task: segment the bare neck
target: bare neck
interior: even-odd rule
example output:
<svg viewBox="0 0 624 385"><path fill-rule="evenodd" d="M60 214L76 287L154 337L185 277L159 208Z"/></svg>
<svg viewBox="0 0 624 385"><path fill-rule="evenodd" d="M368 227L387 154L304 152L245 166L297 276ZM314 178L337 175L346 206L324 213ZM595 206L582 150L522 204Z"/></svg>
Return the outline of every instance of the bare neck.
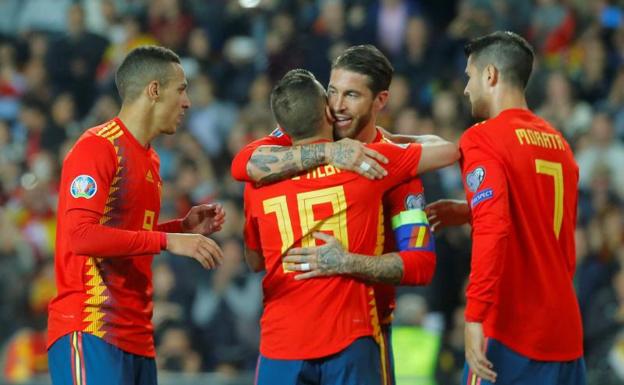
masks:
<svg viewBox="0 0 624 385"><path fill-rule="evenodd" d="M319 134L314 136L299 140L293 140L293 145L305 145L310 144L321 141L333 141L333 139L331 136Z"/></svg>
<svg viewBox="0 0 624 385"><path fill-rule="evenodd" d="M143 147L147 147L158 134L151 119L150 115L146 113L144 108L137 103L129 105L123 105L118 115L119 118L124 124L127 129L132 135Z"/></svg>
<svg viewBox="0 0 624 385"><path fill-rule="evenodd" d="M528 107L524 91L518 88L502 85L492 94L492 102L490 106L489 115L490 117L494 117L498 115L503 111L509 109L528 109Z"/></svg>

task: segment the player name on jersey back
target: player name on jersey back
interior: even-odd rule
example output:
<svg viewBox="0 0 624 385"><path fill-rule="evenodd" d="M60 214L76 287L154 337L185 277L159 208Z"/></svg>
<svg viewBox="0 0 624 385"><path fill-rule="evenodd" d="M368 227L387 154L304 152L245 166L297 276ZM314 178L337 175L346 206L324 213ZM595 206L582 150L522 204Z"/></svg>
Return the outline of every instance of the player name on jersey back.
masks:
<svg viewBox="0 0 624 385"><path fill-rule="evenodd" d="M515 133L520 145L531 145L549 149L555 149L559 150L564 151L565 149L562 139L559 135L549 133L526 128L519 128L515 129Z"/></svg>
<svg viewBox="0 0 624 385"><path fill-rule="evenodd" d="M313 179L317 179L337 174L344 172L338 168L331 165L322 165L318 167L307 172L308 173L298 175L291 178L292 180Z"/></svg>

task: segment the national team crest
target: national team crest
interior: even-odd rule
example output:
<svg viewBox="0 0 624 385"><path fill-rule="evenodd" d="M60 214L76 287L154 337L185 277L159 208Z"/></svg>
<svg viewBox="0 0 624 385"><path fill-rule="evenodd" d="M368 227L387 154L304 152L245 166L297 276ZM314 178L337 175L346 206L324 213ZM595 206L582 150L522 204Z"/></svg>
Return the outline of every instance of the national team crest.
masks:
<svg viewBox="0 0 624 385"><path fill-rule="evenodd" d="M476 192L478 188L479 188L485 177L485 169L482 167L478 167L466 175L466 183L468 187L471 192Z"/></svg>
<svg viewBox="0 0 624 385"><path fill-rule="evenodd" d="M277 138L282 137L284 134L280 127L276 127L269 135Z"/></svg>
<svg viewBox="0 0 624 385"><path fill-rule="evenodd" d="M422 210L425 206L425 198L423 193L415 195L413 194L409 194L406 198L405 203L405 207L407 210L418 209Z"/></svg>
<svg viewBox="0 0 624 385"><path fill-rule="evenodd" d="M70 191L71 195L75 198L81 198L90 199L96 194L97 190L97 184L93 177L86 175L78 175L72 182L70 187Z"/></svg>

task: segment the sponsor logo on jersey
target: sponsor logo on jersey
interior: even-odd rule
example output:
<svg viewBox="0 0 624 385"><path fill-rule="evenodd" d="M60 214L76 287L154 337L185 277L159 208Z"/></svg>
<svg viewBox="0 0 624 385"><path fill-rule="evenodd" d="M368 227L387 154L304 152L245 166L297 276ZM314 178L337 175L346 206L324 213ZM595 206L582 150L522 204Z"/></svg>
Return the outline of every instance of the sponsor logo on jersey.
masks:
<svg viewBox="0 0 624 385"><path fill-rule="evenodd" d="M485 178L485 169L482 167L477 167L471 172L466 175L466 183L468 187L471 192L476 192Z"/></svg>
<svg viewBox="0 0 624 385"><path fill-rule="evenodd" d="M97 190L97 184L93 177L86 175L78 175L72 182L70 187L70 191L71 195L75 198L80 198L91 199L96 194Z"/></svg>
<svg viewBox="0 0 624 385"><path fill-rule="evenodd" d="M471 201L471 207L473 208L477 205L482 202L490 199L493 198L493 190L490 188L483 190L474 195Z"/></svg>
<svg viewBox="0 0 624 385"><path fill-rule="evenodd" d="M420 193L421 194L410 194L406 197L405 202L405 207L407 210L418 209L424 209L425 205L425 199L424 194Z"/></svg>

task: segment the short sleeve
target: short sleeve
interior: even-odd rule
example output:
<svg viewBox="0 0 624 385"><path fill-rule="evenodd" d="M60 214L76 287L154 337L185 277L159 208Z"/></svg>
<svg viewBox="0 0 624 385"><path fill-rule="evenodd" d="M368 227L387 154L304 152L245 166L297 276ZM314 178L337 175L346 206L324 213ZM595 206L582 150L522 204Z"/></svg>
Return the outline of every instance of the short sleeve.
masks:
<svg viewBox="0 0 624 385"><path fill-rule="evenodd" d="M59 194L65 194L66 210L79 209L85 209L102 214L110 192L110 187L117 172L117 157L111 143L107 140L96 136L92 136L79 140L68 154L63 164L62 179Z"/></svg>
<svg viewBox="0 0 624 385"><path fill-rule="evenodd" d="M400 183L406 181L417 174L419 164L422 152L422 146L416 143L404 144L397 144L389 142L377 143L368 145L368 147L382 154L390 161L383 166L389 174L379 181L385 189L395 186Z"/></svg>

